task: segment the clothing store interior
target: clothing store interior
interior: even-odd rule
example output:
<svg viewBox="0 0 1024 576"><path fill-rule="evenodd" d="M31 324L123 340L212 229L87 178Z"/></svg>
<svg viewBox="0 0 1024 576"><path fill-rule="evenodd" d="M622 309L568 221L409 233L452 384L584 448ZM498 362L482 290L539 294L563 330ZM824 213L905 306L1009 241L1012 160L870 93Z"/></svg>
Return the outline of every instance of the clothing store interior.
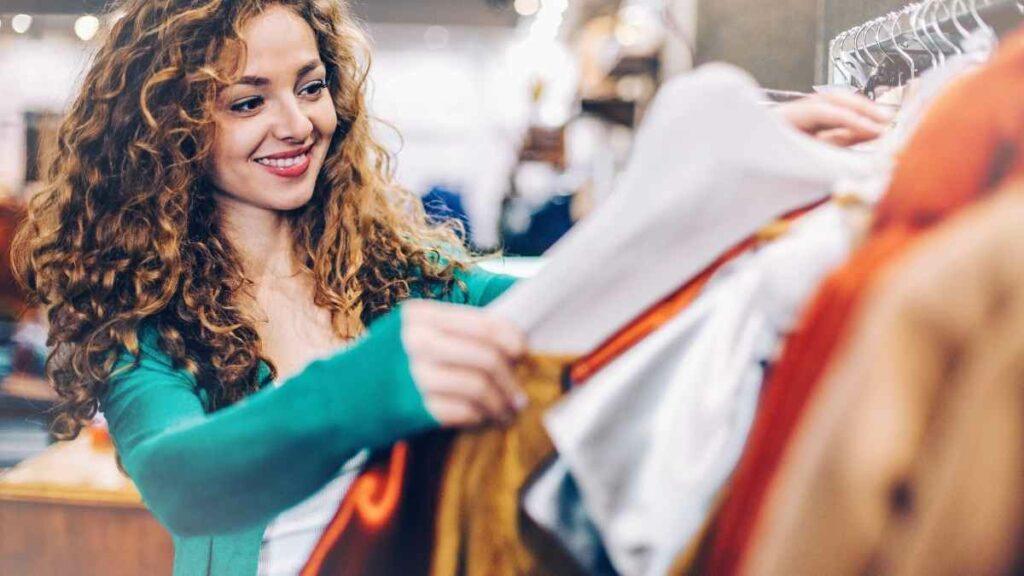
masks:
<svg viewBox="0 0 1024 576"><path fill-rule="evenodd" d="M0 0L0 575L651 575L1024 575L1024 1L1001 0ZM232 234L240 213L290 227L290 278L309 292L280 291L250 318L247 287L263 286ZM301 203L271 209L228 187L251 172L265 199L309 189ZM230 79L210 66L239 46L246 67L267 64L268 78ZM262 121L269 127L243 168L229 168L231 144ZM308 313L335 342L270 328ZM279 77L304 49L315 57L280 88ZM220 107L223 94L263 93ZM213 100L192 99L202 81Z"/></svg>

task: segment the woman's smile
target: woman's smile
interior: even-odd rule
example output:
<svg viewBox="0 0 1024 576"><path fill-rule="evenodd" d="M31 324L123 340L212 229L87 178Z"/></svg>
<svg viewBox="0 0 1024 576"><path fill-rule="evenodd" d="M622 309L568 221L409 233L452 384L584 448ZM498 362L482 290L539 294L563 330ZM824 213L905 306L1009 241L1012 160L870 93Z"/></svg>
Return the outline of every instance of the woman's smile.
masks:
<svg viewBox="0 0 1024 576"><path fill-rule="evenodd" d="M274 175L285 178L298 178L305 174L309 169L311 162L311 152L314 145L310 145L303 148L299 148L294 150L261 157L256 159L255 162L267 171Z"/></svg>

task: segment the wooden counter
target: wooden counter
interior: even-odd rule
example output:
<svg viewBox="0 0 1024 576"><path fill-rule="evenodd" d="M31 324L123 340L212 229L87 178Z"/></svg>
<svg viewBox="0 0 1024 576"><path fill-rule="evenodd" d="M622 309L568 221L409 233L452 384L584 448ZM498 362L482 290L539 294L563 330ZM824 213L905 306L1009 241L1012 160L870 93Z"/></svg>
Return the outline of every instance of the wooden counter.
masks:
<svg viewBox="0 0 1024 576"><path fill-rule="evenodd" d="M171 574L173 551L170 536L147 511L131 481L118 470L112 448L104 442L93 442L91 435L85 431L79 439L54 445L38 456L25 461L0 476L0 574L21 575L79 574L113 576Z"/></svg>

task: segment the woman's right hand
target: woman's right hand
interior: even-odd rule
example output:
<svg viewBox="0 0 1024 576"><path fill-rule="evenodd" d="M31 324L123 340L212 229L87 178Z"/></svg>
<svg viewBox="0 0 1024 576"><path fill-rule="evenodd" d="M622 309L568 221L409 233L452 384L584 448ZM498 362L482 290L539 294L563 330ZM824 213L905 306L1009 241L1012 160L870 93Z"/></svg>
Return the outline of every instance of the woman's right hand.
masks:
<svg viewBox="0 0 1024 576"><path fill-rule="evenodd" d="M429 412L444 428L467 427L493 423L508 424L527 405L527 397L515 381L514 364L526 352L526 339L521 330L509 321L494 317L477 308L424 300L411 300L402 306L402 340L409 359L411 373Z"/></svg>

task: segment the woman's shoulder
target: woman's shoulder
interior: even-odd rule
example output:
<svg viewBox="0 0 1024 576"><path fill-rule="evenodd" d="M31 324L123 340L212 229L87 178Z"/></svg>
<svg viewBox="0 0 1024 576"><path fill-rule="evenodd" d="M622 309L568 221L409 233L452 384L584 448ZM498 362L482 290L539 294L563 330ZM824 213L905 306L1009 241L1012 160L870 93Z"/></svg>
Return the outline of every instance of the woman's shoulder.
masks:
<svg viewBox="0 0 1024 576"><path fill-rule="evenodd" d="M444 299L451 302L481 307L488 305L506 291L516 281L515 277L489 272L478 266L474 265L462 270L458 270L455 274L456 280L455 284Z"/></svg>
<svg viewBox="0 0 1024 576"><path fill-rule="evenodd" d="M112 373L113 376L119 376L118 380L123 380L132 373L140 370L150 375L157 373L162 374L189 385L195 385L195 377L187 370L175 363L170 353L166 352L161 344L159 331L153 323L143 321L136 330L137 348L134 352L126 348L122 349L120 357Z"/></svg>

